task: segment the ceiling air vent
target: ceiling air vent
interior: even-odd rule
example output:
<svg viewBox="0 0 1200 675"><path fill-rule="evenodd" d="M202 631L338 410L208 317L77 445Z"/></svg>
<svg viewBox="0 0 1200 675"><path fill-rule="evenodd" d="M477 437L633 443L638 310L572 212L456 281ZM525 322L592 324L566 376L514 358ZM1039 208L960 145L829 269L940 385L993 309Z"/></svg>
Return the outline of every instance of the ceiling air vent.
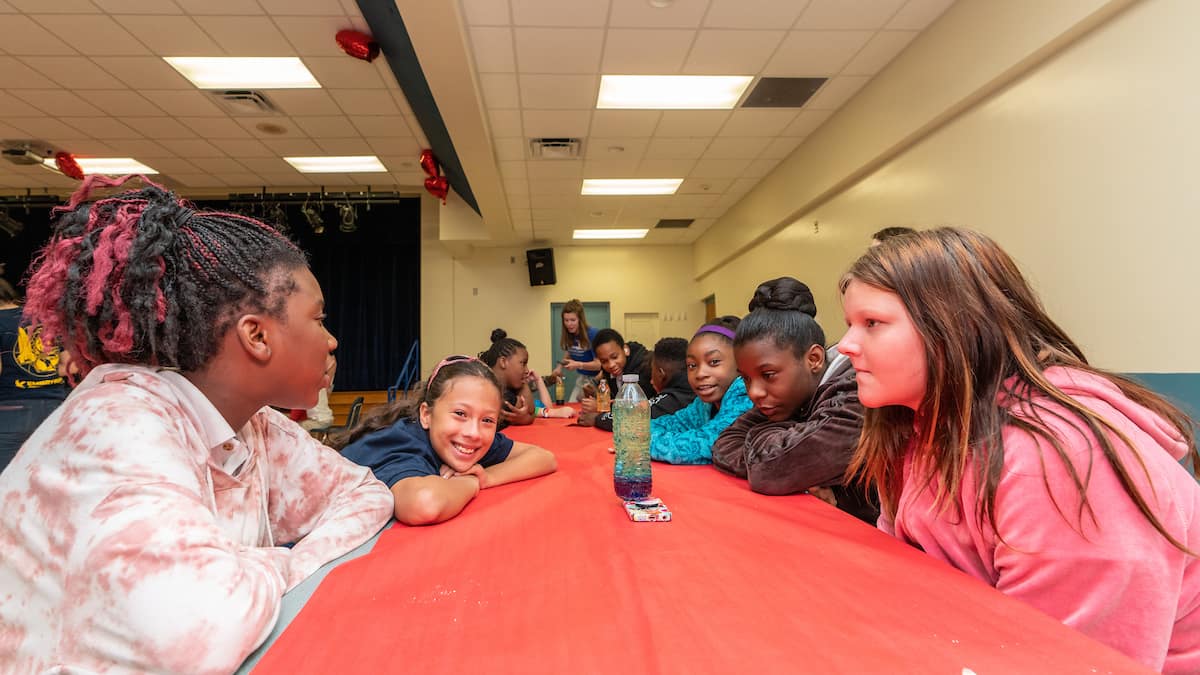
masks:
<svg viewBox="0 0 1200 675"><path fill-rule="evenodd" d="M23 165L38 165L43 163L43 159L52 157L54 153L51 147L43 141L33 140L5 140L0 141L0 154L6 160L14 164Z"/></svg>
<svg viewBox="0 0 1200 675"><path fill-rule="evenodd" d="M581 156L582 142L579 138L535 138L530 140L530 153L532 159L573 159Z"/></svg>
<svg viewBox="0 0 1200 675"><path fill-rule="evenodd" d="M762 77L758 82L742 104L742 108L759 108L802 107L821 86L826 82L826 78L791 77Z"/></svg>
<svg viewBox="0 0 1200 675"><path fill-rule="evenodd" d="M694 221L694 219L660 219L654 228L671 229L684 229L689 227Z"/></svg>
<svg viewBox="0 0 1200 675"><path fill-rule="evenodd" d="M278 114L279 110L265 95L260 92L251 90L220 90L208 92L222 108L232 115L236 116L269 115Z"/></svg>

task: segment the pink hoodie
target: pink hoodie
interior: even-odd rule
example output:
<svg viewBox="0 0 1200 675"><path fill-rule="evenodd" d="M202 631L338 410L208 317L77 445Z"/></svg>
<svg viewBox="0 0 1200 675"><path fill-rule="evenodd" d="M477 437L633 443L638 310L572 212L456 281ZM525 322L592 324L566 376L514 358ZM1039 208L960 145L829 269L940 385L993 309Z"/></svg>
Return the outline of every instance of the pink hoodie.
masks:
<svg viewBox="0 0 1200 675"><path fill-rule="evenodd" d="M1039 398L1042 419L1058 437L1080 477L1092 467L1087 499L1095 519L1085 511L1080 525L1078 494L1065 464L1049 444L1011 426L1004 429L1004 469L996 493L994 512L1000 538L988 523L979 524L974 514L978 487L969 472L957 501L965 516L957 519L952 509L939 513L934 506L935 491L913 475L910 455L905 465L903 489L893 521L881 516L878 527L938 558L1153 668L1168 673L1200 673L1200 568L1195 558L1180 551L1155 530L1124 490L1091 433L1053 415L1066 410L1051 401ZM1200 550L1200 485L1178 462L1188 449L1176 430L1159 416L1126 398L1112 382L1085 372L1052 367L1044 373L1052 383L1121 430L1138 449L1135 454L1115 437L1111 438L1126 468L1157 518L1177 540L1194 550ZM1012 412L1029 416L1027 404Z"/></svg>

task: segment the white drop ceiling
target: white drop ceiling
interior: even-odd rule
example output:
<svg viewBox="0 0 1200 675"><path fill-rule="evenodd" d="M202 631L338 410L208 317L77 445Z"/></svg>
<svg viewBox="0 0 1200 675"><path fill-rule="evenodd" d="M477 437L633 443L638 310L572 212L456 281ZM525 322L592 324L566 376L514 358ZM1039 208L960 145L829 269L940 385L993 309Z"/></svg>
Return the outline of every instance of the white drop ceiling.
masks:
<svg viewBox="0 0 1200 675"><path fill-rule="evenodd" d="M490 142L490 152L459 150L465 173L479 195L483 217L510 221L512 235L493 236L493 243L538 242L566 245L575 227L651 227L661 218L695 218L690 229L652 230L644 244L690 243L777 165L952 4L953 0L675 0L661 9L644 0L461 0L445 35L412 35L421 61L438 56L430 48L465 51L470 71L450 81L429 81L439 107L458 106L477 119ZM354 0L0 0L0 139L39 139L79 156L132 157L161 171L163 180L185 193L330 189L418 190L423 178L416 160L427 141L383 57L370 64L343 55L332 38L337 29L369 30ZM803 108L703 111L595 110L600 74L682 74L826 77L830 79ZM161 60L162 56L299 56L324 88L309 90L266 90L280 116L231 116ZM678 193L670 196L581 197L582 178L684 178ZM366 174L300 174L282 157L377 154L389 172ZM75 182L44 169L0 162L0 193L69 190ZM530 137L580 137L584 155L577 159L531 159ZM256 128L262 121L281 125L287 133L273 136ZM452 140L463 115L444 115ZM407 23L411 0L396 1ZM426 30L415 17L408 30Z"/></svg>

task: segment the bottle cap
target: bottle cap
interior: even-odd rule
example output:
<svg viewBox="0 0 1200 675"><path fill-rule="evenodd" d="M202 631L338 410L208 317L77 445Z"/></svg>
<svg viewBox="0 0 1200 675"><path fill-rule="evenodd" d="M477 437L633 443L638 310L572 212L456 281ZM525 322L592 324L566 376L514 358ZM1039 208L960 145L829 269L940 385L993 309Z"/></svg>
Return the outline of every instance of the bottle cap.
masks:
<svg viewBox="0 0 1200 675"><path fill-rule="evenodd" d="M638 374L622 374L622 382L628 383L631 382L635 383L639 382L640 378Z"/></svg>

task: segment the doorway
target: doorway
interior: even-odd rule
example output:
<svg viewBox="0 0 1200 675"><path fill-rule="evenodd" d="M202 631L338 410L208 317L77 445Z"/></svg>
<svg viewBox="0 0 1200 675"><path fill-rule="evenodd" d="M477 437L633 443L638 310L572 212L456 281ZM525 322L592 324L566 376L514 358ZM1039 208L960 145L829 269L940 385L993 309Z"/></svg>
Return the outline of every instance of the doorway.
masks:
<svg viewBox="0 0 1200 675"><path fill-rule="evenodd" d="M551 303L550 317L552 358L549 365L541 374L549 374L553 369L564 357L564 351L561 346L560 340L562 332L561 312L565 303L561 302ZM610 327L610 302L583 302L584 312L588 325L598 329ZM564 370L564 383L565 391L569 394L573 389L577 375L576 371Z"/></svg>

